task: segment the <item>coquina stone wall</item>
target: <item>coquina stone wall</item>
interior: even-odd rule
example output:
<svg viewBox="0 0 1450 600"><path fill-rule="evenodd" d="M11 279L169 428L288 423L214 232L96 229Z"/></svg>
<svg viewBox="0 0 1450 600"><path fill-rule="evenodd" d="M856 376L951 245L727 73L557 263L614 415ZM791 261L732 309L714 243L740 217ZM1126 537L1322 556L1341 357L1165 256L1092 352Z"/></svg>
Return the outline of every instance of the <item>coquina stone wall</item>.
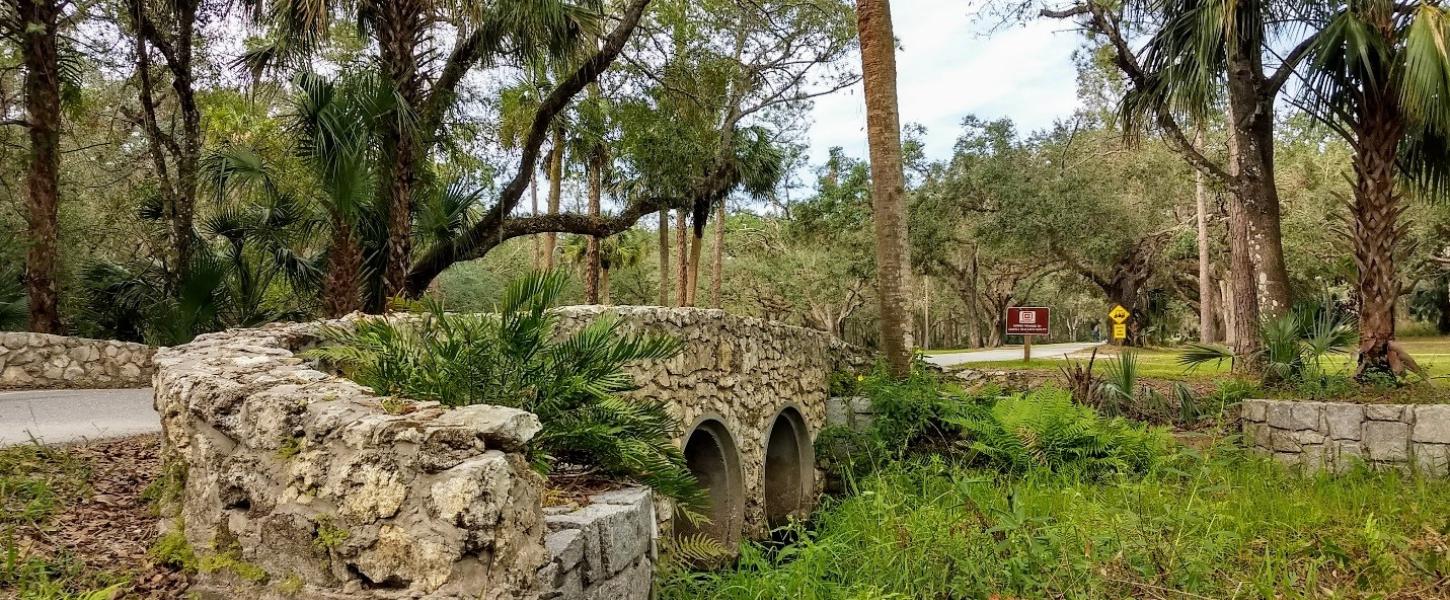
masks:
<svg viewBox="0 0 1450 600"><path fill-rule="evenodd" d="M685 342L681 353L672 359L643 363L631 369L642 387L632 394L641 398L664 401L689 435L690 426L711 419L722 422L734 438L744 476L744 535L757 538L769 531L765 516L765 459L767 438L776 419L786 407L799 411L809 432L809 443L826 424L829 378L834 371L867 366L870 356L824 332L709 309L632 306L615 307L583 306L560 309L562 331L573 331L606 314L620 321L623 331L660 333L674 336Z"/></svg>
<svg viewBox="0 0 1450 600"><path fill-rule="evenodd" d="M293 352L314 343L318 324L289 324L206 335L189 344L161 350L157 355L156 404L162 416L165 457L177 477L162 528L182 534L200 560L194 589L201 597L219 600L241 598L375 598L496 599L537 597L537 571L549 562L541 500L544 483L520 451L541 426L532 413L490 405L446 410L434 403L406 403L378 397L354 383L313 369Z"/></svg>
<svg viewBox="0 0 1450 600"><path fill-rule="evenodd" d="M1302 466L1311 470L1328 469L1339 473L1361 463L1377 469L1413 470L1432 476L1450 476L1450 405L1386 405L1280 400L1245 400L1241 406L1245 443L1287 464Z"/></svg>
<svg viewBox="0 0 1450 600"><path fill-rule="evenodd" d="M149 386L154 369L152 358L155 349L142 344L22 332L0 332L0 389L109 388L136 388Z"/></svg>
<svg viewBox="0 0 1450 600"><path fill-rule="evenodd" d="M298 353L318 343L323 326L352 327L361 316L323 323L285 324L206 335L189 344L157 352L154 385L164 430L165 456L174 475L162 525L200 556L195 590L204 598L437 598L565 598L646 600L661 525L667 525L672 508L638 488L598 495L578 510L544 509L542 499L545 482L529 466L522 451L541 426L533 414L501 406L454 408L377 396L355 383L312 368ZM866 356L823 333L709 310L642 307L575 307L560 309L563 332L576 330L608 313L627 331L665 333L685 341L680 356L631 368L641 386L635 397L664 401L688 434L695 423L721 422L738 449L747 535L766 532L765 463L772 426L789 410L799 415L791 431L808 430L802 453L825 422L830 373L839 368L865 365ZM812 462L798 463L813 475Z"/></svg>

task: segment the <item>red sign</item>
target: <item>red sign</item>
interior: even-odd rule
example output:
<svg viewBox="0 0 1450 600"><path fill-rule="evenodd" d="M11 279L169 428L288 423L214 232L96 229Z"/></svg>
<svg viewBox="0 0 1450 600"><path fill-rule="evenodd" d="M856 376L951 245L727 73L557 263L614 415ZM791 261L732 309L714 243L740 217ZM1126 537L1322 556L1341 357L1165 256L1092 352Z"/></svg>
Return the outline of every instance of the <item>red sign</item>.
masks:
<svg viewBox="0 0 1450 600"><path fill-rule="evenodd" d="M1049 334L1050 328L1050 308L1044 307L1008 307L1006 334L1011 335L1037 335L1044 336Z"/></svg>

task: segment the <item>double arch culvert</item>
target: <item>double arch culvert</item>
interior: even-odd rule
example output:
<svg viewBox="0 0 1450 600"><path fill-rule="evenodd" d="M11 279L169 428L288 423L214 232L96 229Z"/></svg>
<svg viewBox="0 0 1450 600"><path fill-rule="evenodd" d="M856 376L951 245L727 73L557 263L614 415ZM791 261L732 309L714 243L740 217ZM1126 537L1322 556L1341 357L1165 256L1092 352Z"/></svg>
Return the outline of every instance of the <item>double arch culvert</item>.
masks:
<svg viewBox="0 0 1450 600"><path fill-rule="evenodd" d="M732 549L747 532L746 503L747 498L746 475L736 437L720 418L712 416L700 419L684 438L683 449L688 466L706 493L709 504L702 519L692 519L677 513L673 525L676 537L684 539L704 536ZM813 508L816 494L813 437L802 413L792 405L779 410L763 428L758 455L764 458L759 470L762 480L754 488L758 490L758 504L763 507L763 522L749 528L749 533L759 534L764 529L773 529L787 524L792 517L802 517Z"/></svg>

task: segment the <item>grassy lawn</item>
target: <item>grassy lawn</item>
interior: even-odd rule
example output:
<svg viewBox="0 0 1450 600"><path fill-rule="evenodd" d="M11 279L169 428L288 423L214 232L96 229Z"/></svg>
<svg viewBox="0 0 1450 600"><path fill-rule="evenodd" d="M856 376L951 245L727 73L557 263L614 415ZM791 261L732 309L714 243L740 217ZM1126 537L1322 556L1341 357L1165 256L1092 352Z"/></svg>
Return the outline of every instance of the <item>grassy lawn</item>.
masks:
<svg viewBox="0 0 1450 600"><path fill-rule="evenodd" d="M1360 471L1340 478L1304 477L1230 447L1216 447L1139 478L1120 477L1096 483L1037 471L1022 478L951 465L938 458L896 467L862 482L856 494L823 510L796 543L779 549L748 545L734 570L715 573L667 570L661 584L661 599L726 599L1095 598L1444 598L1450 593L1450 483Z"/></svg>
<svg viewBox="0 0 1450 600"><path fill-rule="evenodd" d="M1144 348L1135 350L1138 356L1141 375L1148 378L1180 381L1217 379L1226 375L1230 369L1228 362L1207 364L1190 371L1178 364L1180 350L1171 348ZM1450 377L1450 338L1428 337L1406 339L1401 342L1431 377ZM1034 360L1028 363L1018 360L969 363L962 366L977 369L1013 369L1057 371L1065 362L1060 360ZM1330 371L1352 372L1352 354L1333 355L1326 360L1325 368ZM1099 364L1117 352L1117 348L1105 347L1098 352ZM1087 361L1087 354L1080 354L1072 358Z"/></svg>

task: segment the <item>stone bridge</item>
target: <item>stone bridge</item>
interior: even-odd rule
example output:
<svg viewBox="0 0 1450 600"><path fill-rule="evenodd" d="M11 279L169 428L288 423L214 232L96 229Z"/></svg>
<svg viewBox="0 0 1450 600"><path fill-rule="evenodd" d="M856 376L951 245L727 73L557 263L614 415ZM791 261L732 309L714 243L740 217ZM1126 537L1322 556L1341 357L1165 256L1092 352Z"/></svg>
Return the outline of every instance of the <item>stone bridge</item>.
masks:
<svg viewBox="0 0 1450 600"><path fill-rule="evenodd" d="M323 323L285 324L214 334L157 353L156 402L162 417L168 461L187 474L175 482L163 525L211 560L195 588L203 597L231 598L245 592L260 598L647 598L658 526L671 527L669 506L626 494L602 495L583 508L567 513L544 508L544 481L529 467L523 450L540 425L532 413L492 405L449 409L421 402L404 409L354 383L314 369L295 354L317 343ZM819 489L811 446L825 422L831 372L862 363L863 356L824 333L710 310L645 307L571 307L560 310L564 331L581 327L605 313L616 314L628 331L673 334L685 343L678 357L632 367L641 388L633 395L665 401L683 428L678 443L711 499L710 522L696 527L681 519L672 527L677 535L705 534L731 545L743 537L760 537L790 516L813 509Z"/></svg>

